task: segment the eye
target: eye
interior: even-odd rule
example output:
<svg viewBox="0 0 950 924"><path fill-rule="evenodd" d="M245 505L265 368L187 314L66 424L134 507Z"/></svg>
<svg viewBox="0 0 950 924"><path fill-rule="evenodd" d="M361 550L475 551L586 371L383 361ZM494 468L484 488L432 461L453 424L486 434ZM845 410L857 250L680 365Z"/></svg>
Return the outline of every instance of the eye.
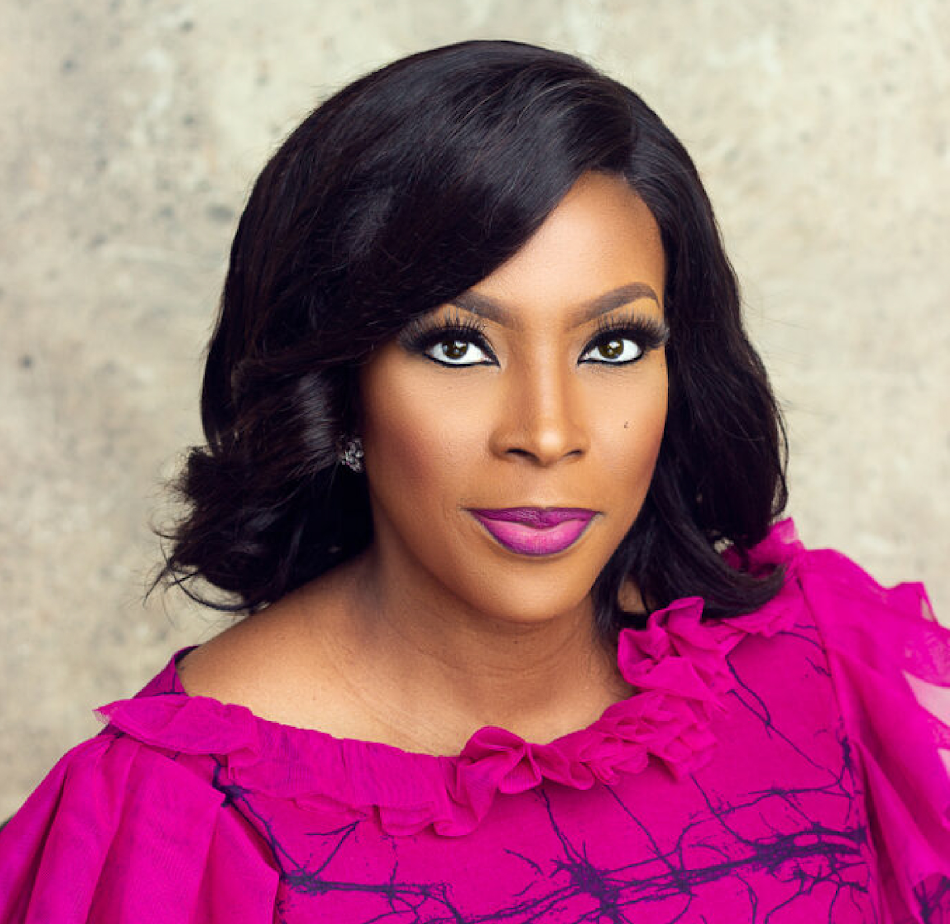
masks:
<svg viewBox="0 0 950 924"><path fill-rule="evenodd" d="M632 314L628 314L600 322L596 335L588 342L578 362L606 365L625 365L635 363L651 352L663 347L669 339L670 330L663 319Z"/></svg>
<svg viewBox="0 0 950 924"><path fill-rule="evenodd" d="M445 365L464 366L480 364L489 364L493 361L484 350L469 340L454 336L449 336L439 340L431 345L425 350L425 354L435 361Z"/></svg>
<svg viewBox="0 0 950 924"><path fill-rule="evenodd" d="M486 338L483 324L478 320L455 315L441 318L417 318L410 322L399 335L399 341L408 352L422 356L443 366L456 366L493 365L498 363Z"/></svg>
<svg viewBox="0 0 950 924"><path fill-rule="evenodd" d="M610 334L599 339L581 355L580 362L587 362L617 364L623 364L632 362L643 356L644 352L638 343L629 337L614 334Z"/></svg>

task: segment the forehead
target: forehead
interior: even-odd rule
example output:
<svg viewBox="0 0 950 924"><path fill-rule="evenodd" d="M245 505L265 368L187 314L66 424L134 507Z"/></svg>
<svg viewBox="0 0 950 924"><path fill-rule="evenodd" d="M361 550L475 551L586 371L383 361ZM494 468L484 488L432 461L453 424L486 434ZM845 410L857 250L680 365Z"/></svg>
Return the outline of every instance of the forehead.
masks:
<svg viewBox="0 0 950 924"><path fill-rule="evenodd" d="M512 323L528 323L533 316L550 323L561 316L583 314L592 304L618 290L634 297L622 298L618 305L644 298L643 305L661 313L665 273L665 258L659 229L647 206L622 178L592 172L581 177L519 252L465 294L471 304L490 302L503 306Z"/></svg>

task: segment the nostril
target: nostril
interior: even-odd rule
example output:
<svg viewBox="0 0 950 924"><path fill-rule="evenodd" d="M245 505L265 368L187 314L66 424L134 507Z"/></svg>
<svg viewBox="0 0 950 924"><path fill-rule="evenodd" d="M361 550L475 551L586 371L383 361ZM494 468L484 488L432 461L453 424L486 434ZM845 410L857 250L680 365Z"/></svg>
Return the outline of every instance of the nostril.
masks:
<svg viewBox="0 0 950 924"><path fill-rule="evenodd" d="M506 450L505 454L510 457L527 459L534 462L545 463L545 456L542 452L537 452L525 449L512 447ZM565 452L557 458L569 459L583 456L583 450L579 449L576 449Z"/></svg>

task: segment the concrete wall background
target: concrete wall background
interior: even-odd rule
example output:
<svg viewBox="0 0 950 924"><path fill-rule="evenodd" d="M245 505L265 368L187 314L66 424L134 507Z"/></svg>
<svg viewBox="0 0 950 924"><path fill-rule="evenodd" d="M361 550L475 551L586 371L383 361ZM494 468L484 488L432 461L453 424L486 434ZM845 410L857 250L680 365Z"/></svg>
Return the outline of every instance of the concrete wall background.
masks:
<svg viewBox="0 0 950 924"><path fill-rule="evenodd" d="M349 0L242 2L6 0L0 8L0 190L0 600L0 815L10 814L64 749L97 730L90 709L138 690L177 647L205 639L224 623L172 597L140 601L160 552L147 523L164 508L159 484L176 470L182 448L199 438L197 400L201 355L222 281L229 239L250 184L274 146L320 98L372 67L414 50L471 37L514 37L579 52L638 90L686 143L705 177L744 287L751 325L787 410L792 444L792 511L807 544L844 548L885 583L911 577L927 581L939 610L950 614L950 436L950 5L942 0L786 2L591 0Z"/></svg>

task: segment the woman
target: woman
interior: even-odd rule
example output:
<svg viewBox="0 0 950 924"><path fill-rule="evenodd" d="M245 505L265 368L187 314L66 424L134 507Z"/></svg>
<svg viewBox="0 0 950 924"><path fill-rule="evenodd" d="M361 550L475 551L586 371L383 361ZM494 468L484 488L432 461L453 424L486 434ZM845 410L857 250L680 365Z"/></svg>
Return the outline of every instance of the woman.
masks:
<svg viewBox="0 0 950 924"><path fill-rule="evenodd" d="M948 636L931 621L919 585L885 590L836 553L804 551L788 522L772 525L786 502L781 421L761 363L742 330L737 289L704 191L686 151L636 95L572 57L529 46L495 41L451 46L406 58L347 87L308 116L262 172L240 221L201 396L207 445L192 452L180 484L190 512L174 533L164 576L204 602L253 615L202 647L181 653L137 697L102 708L107 729L66 756L1 835L3 921L932 921L950 913L950 783L940 758L950 727L934 716L950 683Z"/></svg>

